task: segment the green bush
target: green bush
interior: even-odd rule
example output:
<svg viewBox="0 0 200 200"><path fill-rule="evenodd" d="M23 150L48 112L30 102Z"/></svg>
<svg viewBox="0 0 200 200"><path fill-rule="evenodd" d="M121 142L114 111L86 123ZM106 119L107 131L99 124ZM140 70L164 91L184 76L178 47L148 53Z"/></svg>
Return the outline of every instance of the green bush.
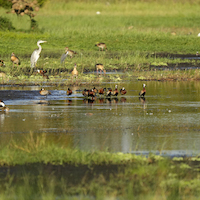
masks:
<svg viewBox="0 0 200 200"><path fill-rule="evenodd" d="M12 24L9 19L8 19L4 17L0 17L0 30L14 30L15 29L12 25Z"/></svg>

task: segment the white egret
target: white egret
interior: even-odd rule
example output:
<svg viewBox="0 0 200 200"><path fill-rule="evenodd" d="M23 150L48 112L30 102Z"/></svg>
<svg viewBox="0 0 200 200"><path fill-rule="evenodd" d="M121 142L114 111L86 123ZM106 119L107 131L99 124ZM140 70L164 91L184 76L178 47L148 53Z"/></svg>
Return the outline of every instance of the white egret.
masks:
<svg viewBox="0 0 200 200"><path fill-rule="evenodd" d="M31 56L31 68L34 68L36 65L38 59L39 59L42 48L40 44L40 43L44 43L48 41L39 40L37 43L37 47L38 45L39 49L34 50Z"/></svg>

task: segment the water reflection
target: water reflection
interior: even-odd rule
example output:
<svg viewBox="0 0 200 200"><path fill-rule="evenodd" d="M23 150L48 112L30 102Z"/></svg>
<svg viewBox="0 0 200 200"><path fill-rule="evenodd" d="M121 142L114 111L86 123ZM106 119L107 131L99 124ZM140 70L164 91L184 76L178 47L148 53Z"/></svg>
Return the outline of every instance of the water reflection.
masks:
<svg viewBox="0 0 200 200"><path fill-rule="evenodd" d="M137 96L141 88L141 82L130 82L122 85L128 90L126 95L108 98L101 96L85 99L81 92L84 88L78 87L72 88L73 94L69 97L66 93L67 88L62 87L58 88L47 88L53 93L46 99L41 99L39 92L40 88L20 88L18 91L17 88L5 87L1 88L0 93L1 98L10 108L10 113L4 113L0 112L0 133L1 141L8 141L10 134L14 134L13 137L17 139L22 138L23 134L27 134L31 131L38 134L47 133L49 140L57 142L58 137L62 138L59 142L65 144L85 150L97 149L98 150L107 150L115 152L156 151L200 150L198 144L200 140L199 132L200 128L199 121L200 101L199 103L200 82L149 82L145 98ZM114 87L116 83L103 85L103 87Z"/></svg>

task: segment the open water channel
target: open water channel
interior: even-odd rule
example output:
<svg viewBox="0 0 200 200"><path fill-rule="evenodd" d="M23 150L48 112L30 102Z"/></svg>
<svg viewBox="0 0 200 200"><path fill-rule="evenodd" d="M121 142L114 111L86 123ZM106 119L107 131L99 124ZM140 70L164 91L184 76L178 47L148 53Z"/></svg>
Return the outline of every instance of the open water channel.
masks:
<svg viewBox="0 0 200 200"><path fill-rule="evenodd" d="M66 93L68 87L52 87L44 86L53 94L46 97L39 95L40 86L29 86L25 87L19 86L0 86L0 99L10 108L9 112L0 112L0 139L1 143L5 143L9 141L11 137L22 139L24 135L33 132L38 134L47 133L48 140L61 143L72 148L78 148L82 150L106 150L112 152L127 152L148 154L150 152L172 156L179 156L195 154L200 152L200 82L185 81L181 82L165 82L151 81L147 82L135 81L134 82L116 83L103 83L95 88L106 87L110 87L114 89L115 85L118 84L118 89L125 87L127 94L123 96L119 94L117 98L112 97L111 99L97 97L93 100L84 98L81 91L86 87L72 87L73 93L70 97ZM145 99L140 99L138 94L141 89L144 82L147 85ZM90 89L94 86L87 86L86 88Z"/></svg>

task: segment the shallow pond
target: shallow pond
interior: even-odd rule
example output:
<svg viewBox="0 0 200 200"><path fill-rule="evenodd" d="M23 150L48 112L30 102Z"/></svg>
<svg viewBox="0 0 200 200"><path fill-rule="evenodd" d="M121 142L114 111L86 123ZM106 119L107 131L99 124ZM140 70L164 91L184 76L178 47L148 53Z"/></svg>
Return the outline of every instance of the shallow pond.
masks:
<svg viewBox="0 0 200 200"><path fill-rule="evenodd" d="M97 97L93 100L89 99L84 99L81 92L85 87L72 87L73 93L70 97L66 93L68 87L45 87L53 94L46 97L40 96L39 91L42 87L0 86L0 97L10 109L9 113L0 112L0 133L1 143L7 143L12 138L19 140L23 140L24 135L33 132L38 134L47 133L49 141L57 142L73 148L79 147L82 150L107 150L113 152L120 152L149 153L150 151L156 153L163 153L172 156L190 154L200 151L200 122L200 103L199 99L200 91L200 82L144 82L147 86L145 99L139 99L138 93L142 88L143 82L137 81L118 84L118 89L125 87L127 91L126 95L120 95L116 98L109 99ZM102 87L110 87L114 89L116 83L103 83Z"/></svg>

